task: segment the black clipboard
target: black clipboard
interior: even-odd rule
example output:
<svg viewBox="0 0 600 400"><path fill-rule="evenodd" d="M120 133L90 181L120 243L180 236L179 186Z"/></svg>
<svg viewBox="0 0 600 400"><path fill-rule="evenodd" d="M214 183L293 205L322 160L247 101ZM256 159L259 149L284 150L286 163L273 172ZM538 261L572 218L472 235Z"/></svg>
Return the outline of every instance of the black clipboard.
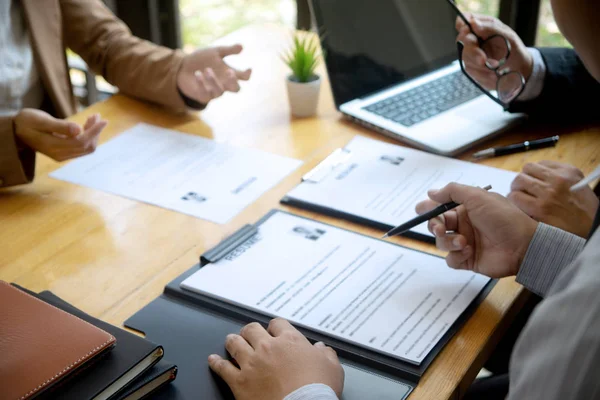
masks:
<svg viewBox="0 0 600 400"><path fill-rule="evenodd" d="M339 210L300 200L287 195L280 200L280 203L328 216L339 218L387 232L396 226L383 223L358 216L354 214L344 212ZM350 150L343 148L338 148L309 172L303 176L302 182L311 182L316 184L335 168L348 160L351 154ZM414 231L406 231L402 236L429 243L435 243L435 237L429 235L425 235Z"/></svg>
<svg viewBox="0 0 600 400"><path fill-rule="evenodd" d="M309 219L279 210L272 210L255 224L245 226L200 257L200 263L194 266L166 286L163 294L125 322L125 326L145 333L148 339L163 345L166 356L180 367L178 378L162 398L177 399L197 398L208 399L228 399L233 398L226 385L209 371L206 360L209 354L216 353L225 357L224 339L227 334L238 332L246 323L257 321L266 325L271 318L267 316L199 294L181 288L179 284L203 266L218 261L256 234L259 226L276 213L284 213L308 220ZM299 327L297 328L312 341L322 341L336 350L346 370L346 382L343 398L347 400L370 398L399 400L406 397L418 383L424 372L444 346L469 317L492 289L496 281L492 280L483 289L420 364L416 365L330 337L324 334Z"/></svg>

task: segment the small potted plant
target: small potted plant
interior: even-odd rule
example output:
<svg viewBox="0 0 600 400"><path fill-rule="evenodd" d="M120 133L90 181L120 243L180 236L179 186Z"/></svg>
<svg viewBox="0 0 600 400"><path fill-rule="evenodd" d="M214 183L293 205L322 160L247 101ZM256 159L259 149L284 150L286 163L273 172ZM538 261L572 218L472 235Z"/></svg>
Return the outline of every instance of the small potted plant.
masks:
<svg viewBox="0 0 600 400"><path fill-rule="evenodd" d="M318 38L312 34L307 32L297 32L294 38L292 47L288 53L283 56L284 62L288 65L292 72L287 78L287 89L291 112L294 116L301 117L315 116L318 103L321 81L320 77L314 72L319 63L319 49Z"/></svg>

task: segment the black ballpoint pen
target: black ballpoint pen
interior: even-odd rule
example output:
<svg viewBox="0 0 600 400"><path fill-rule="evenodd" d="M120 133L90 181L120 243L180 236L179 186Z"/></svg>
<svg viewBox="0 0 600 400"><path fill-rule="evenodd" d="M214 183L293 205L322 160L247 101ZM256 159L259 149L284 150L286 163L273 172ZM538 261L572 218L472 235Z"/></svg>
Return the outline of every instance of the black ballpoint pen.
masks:
<svg viewBox="0 0 600 400"><path fill-rule="evenodd" d="M413 228L422 223L438 216L456 207L460 204L453 202L448 203L442 204L428 212L427 212L416 217L407 222L396 227L387 232L381 239L385 238L398 235L403 233ZM488 191L493 187L490 185L483 187L484 190Z"/></svg>
<svg viewBox="0 0 600 400"><path fill-rule="evenodd" d="M473 154L473 158L479 158L492 157L511 154L531 150L555 146L559 139L558 135L537 140L527 141L502 147L486 149Z"/></svg>

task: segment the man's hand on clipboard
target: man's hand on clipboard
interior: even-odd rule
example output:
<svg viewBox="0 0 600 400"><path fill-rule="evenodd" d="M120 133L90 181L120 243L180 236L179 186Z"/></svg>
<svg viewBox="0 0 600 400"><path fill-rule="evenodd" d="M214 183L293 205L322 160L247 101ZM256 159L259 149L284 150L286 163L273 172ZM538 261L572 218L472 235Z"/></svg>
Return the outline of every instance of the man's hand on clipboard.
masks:
<svg viewBox="0 0 600 400"><path fill-rule="evenodd" d="M285 319L272 319L266 331L259 323L251 323L242 328L239 335L233 334L228 335L225 341L225 347L238 365L217 355L212 355L208 357L209 367L228 384L237 400L280 400L301 387L311 384L323 384L329 386L339 398L342 392L344 381L344 372L335 351L320 342L312 344Z"/></svg>

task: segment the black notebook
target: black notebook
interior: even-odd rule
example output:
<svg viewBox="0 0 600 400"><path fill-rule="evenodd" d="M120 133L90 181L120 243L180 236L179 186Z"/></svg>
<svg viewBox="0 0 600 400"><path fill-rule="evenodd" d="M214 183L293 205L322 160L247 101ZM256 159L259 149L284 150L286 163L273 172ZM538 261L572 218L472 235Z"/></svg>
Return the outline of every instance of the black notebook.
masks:
<svg viewBox="0 0 600 400"><path fill-rule="evenodd" d="M178 371L177 366L165 360L161 360L154 366L140 377L125 387L116 400L133 400L144 399L149 397L167 384L175 380Z"/></svg>
<svg viewBox="0 0 600 400"><path fill-rule="evenodd" d="M120 393L125 387L133 382L160 361L164 352L162 347L134 334L97 319L72 306L48 291L37 294L20 287L18 288L50 304L82 319L113 335L117 340L118 345L108 354L89 368L83 371L63 385L52 392L49 398L58 398L62 400L101 399L112 400L121 399Z"/></svg>

